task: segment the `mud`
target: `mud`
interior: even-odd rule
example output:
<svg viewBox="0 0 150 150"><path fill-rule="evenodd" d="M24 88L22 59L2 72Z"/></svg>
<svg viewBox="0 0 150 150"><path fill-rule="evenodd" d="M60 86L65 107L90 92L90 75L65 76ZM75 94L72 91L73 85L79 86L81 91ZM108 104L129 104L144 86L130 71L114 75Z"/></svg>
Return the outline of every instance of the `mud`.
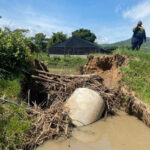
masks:
<svg viewBox="0 0 150 150"><path fill-rule="evenodd" d="M149 150L150 148L150 141L149 143L150 135L150 131L148 127L139 120L136 118L132 116L130 116L123 112L119 112L117 116L111 117L109 117L106 121L104 120L99 121L91 125L80 128L75 129L73 132L73 137L67 140L63 139L63 138L56 141L51 141L46 143L42 146L37 149L38 150L50 150L48 149L55 150L106 150Z"/></svg>

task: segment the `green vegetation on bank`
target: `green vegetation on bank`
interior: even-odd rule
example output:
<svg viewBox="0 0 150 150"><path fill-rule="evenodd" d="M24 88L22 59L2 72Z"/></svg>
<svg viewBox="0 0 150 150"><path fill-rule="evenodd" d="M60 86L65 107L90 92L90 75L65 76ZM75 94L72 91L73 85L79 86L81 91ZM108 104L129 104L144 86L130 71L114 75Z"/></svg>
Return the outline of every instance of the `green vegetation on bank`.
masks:
<svg viewBox="0 0 150 150"><path fill-rule="evenodd" d="M21 70L28 67L32 66L34 57L31 54L31 48L32 42L30 38L25 37L24 32L27 32L23 30L16 30L12 31L8 28L3 28L5 29L0 29L0 98L5 99L6 99L17 102L19 98L20 88L20 81L23 75L21 74ZM28 132L31 128L32 121L29 117L26 111L21 107L15 106L14 104L8 103L7 104L0 101L0 150L14 150L23 148L26 143L25 138Z"/></svg>
<svg viewBox="0 0 150 150"><path fill-rule="evenodd" d="M127 55L129 58L129 62L128 66L124 66L121 68L123 72L123 76L122 79L127 85L130 88L134 91L136 92L136 93L141 99L150 104L150 52L145 52L141 50L142 51L135 51L127 50L123 49L125 50L119 50L115 51L118 52L122 54Z"/></svg>
<svg viewBox="0 0 150 150"><path fill-rule="evenodd" d="M24 148L24 147L26 143L26 138L28 131L31 129L32 121L27 113L23 108L13 105L2 104L0 101L0 150L14 150L22 148Z"/></svg>
<svg viewBox="0 0 150 150"><path fill-rule="evenodd" d="M28 133L32 127L34 118L30 118L29 114L25 111L26 104L22 104L19 106L17 106L11 103L5 103L0 100L0 150L10 150L23 149L26 145L26 138ZM19 99L20 88L20 78L19 78L12 80L8 80L0 79L0 98L12 101L13 102L17 103Z"/></svg>
<svg viewBox="0 0 150 150"><path fill-rule="evenodd" d="M23 149L26 144L26 137L28 132L32 127L33 118L30 118L30 117L26 111L22 106L23 105L17 106L16 105L9 103L5 103L1 101L0 102L0 150L10 150ZM17 78L13 80L7 79L8 80L0 79L0 98L8 100L10 100L13 102L17 103L18 99L19 99L20 85L20 78Z"/></svg>
<svg viewBox="0 0 150 150"><path fill-rule="evenodd" d="M20 88L20 79L10 80L8 80L0 79L0 97L5 99L9 99L17 102L20 90L21 86Z"/></svg>

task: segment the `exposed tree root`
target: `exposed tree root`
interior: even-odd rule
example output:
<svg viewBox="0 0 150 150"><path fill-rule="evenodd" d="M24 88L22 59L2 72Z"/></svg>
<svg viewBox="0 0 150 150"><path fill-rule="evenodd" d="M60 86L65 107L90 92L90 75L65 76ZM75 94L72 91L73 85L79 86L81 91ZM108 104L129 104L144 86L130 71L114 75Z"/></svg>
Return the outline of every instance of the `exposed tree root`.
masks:
<svg viewBox="0 0 150 150"><path fill-rule="evenodd" d="M33 149L40 145L44 143L44 141L65 135L65 136L69 136L70 134L70 130L69 126L71 125L70 122L70 120L68 116L68 112L67 109L65 109L62 102L60 101L55 101L51 106L51 107L44 110L39 107L35 104L32 110L33 115L36 117L36 120L33 128L29 134L28 135L27 140L27 144L26 149Z"/></svg>
<svg viewBox="0 0 150 150"><path fill-rule="evenodd" d="M121 91L122 94L125 98L126 96L125 106L126 110L125 111L129 114L135 116L142 121L148 126L150 127L150 106L144 102L140 100L137 96L133 91L129 90L128 89L126 86L123 86L120 91Z"/></svg>
<svg viewBox="0 0 150 150"><path fill-rule="evenodd" d="M130 115L134 115L135 116L141 120L148 126L150 127L150 109L148 105L146 105L146 104L135 97L130 97L130 98L127 103L126 112L130 114Z"/></svg>

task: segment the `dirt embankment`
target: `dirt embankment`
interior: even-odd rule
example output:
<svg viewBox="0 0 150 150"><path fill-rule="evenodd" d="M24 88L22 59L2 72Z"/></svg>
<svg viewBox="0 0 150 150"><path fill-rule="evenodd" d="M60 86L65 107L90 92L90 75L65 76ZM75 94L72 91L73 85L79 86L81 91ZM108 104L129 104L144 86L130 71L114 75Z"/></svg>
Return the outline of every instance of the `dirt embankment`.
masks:
<svg viewBox="0 0 150 150"><path fill-rule="evenodd" d="M119 67L127 63L127 58L128 57L117 54L113 56L97 56L95 57L91 56L87 57L89 58L89 60L84 69L84 73L86 74L95 73L99 75L104 79L104 83L109 89L113 89L118 87L118 82L120 79L120 71Z"/></svg>

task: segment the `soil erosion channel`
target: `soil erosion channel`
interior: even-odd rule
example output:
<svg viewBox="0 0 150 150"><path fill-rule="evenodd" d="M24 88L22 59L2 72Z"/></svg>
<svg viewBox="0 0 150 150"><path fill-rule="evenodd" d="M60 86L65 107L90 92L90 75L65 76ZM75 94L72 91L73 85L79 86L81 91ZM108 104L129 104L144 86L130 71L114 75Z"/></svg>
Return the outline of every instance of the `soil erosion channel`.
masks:
<svg viewBox="0 0 150 150"><path fill-rule="evenodd" d="M73 137L67 140L63 139L61 139L54 141L47 142L43 145L36 150L50 150L48 149L55 150L106 150L149 150L150 148L150 141L149 143L150 136L150 132L149 128L135 117L130 116L128 115L124 112L118 112L117 116L107 118L107 120L101 120L93 124L79 128L75 129L73 132Z"/></svg>

